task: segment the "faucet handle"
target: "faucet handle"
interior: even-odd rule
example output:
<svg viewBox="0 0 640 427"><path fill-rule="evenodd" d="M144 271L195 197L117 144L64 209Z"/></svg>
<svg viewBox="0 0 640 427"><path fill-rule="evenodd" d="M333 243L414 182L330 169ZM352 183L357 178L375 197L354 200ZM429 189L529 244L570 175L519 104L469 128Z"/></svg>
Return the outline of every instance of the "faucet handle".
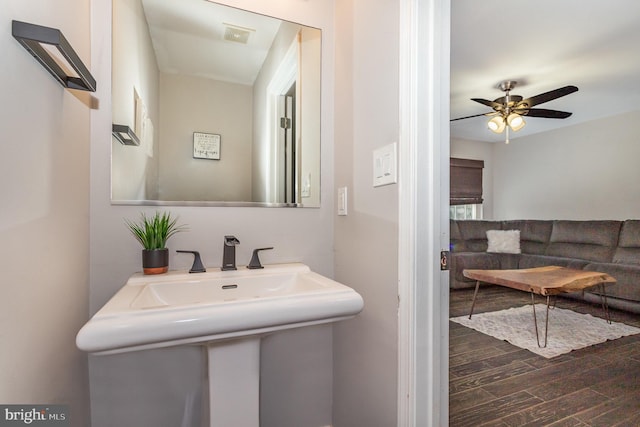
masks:
<svg viewBox="0 0 640 427"><path fill-rule="evenodd" d="M200 255L198 251L180 250L176 250L176 252L181 253L190 253L194 255L194 260L191 268L188 273L195 273L206 272L206 270L202 263Z"/></svg>
<svg viewBox="0 0 640 427"><path fill-rule="evenodd" d="M261 264L258 254L260 252L258 251L269 250L273 249L273 247L266 247L264 248L260 248L254 249L249 265L246 267L249 269L260 269L264 268Z"/></svg>

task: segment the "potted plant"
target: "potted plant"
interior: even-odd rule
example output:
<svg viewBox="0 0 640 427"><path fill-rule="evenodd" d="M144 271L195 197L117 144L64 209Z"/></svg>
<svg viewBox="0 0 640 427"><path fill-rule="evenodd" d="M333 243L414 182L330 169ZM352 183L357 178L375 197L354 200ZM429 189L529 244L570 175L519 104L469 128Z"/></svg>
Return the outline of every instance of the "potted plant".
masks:
<svg viewBox="0 0 640 427"><path fill-rule="evenodd" d="M167 240L176 233L186 230L186 226L177 224L177 218L172 218L171 214L166 212L162 213L156 212L153 217L148 217L142 212L140 221L136 222L125 220L126 224L133 235L143 245L142 258L143 274L161 274L168 271L169 259L169 253L166 244Z"/></svg>

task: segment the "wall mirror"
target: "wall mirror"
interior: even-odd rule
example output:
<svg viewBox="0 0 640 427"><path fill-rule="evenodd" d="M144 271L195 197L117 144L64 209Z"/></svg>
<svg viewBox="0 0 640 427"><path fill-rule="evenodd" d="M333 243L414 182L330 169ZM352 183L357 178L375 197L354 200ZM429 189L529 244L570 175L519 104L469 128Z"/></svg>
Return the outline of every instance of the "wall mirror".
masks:
<svg viewBox="0 0 640 427"><path fill-rule="evenodd" d="M113 0L112 53L112 110L114 130L112 141L111 199L113 204L316 207L320 206L320 122L321 30L203 0ZM128 131L136 137L118 138Z"/></svg>

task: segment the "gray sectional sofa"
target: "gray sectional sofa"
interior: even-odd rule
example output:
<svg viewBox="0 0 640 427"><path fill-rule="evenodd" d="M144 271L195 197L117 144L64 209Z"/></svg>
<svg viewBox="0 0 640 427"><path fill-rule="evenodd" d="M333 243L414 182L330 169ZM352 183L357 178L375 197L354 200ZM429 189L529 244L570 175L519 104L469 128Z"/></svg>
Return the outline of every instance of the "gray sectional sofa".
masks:
<svg viewBox="0 0 640 427"><path fill-rule="evenodd" d="M528 268L551 265L602 272L610 275L617 279L617 283L606 287L609 307L640 313L640 220L613 221L609 220L576 221L562 220L512 220L498 221L466 220L451 220L450 287L454 289L474 287L476 282L463 276L463 269L511 269ZM520 230L520 253L487 253L488 242L486 234L487 230ZM601 298L593 291L574 293L569 296L599 303Z"/></svg>

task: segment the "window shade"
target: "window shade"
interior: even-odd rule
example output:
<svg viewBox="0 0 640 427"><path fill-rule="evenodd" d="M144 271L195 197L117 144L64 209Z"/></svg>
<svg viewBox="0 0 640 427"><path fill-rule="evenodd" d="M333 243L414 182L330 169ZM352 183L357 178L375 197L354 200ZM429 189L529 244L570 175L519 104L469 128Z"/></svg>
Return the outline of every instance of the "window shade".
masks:
<svg viewBox="0 0 640 427"><path fill-rule="evenodd" d="M482 175L484 164L484 160L475 160L454 158L450 158L450 205L475 204L480 204L483 202L482 193Z"/></svg>

